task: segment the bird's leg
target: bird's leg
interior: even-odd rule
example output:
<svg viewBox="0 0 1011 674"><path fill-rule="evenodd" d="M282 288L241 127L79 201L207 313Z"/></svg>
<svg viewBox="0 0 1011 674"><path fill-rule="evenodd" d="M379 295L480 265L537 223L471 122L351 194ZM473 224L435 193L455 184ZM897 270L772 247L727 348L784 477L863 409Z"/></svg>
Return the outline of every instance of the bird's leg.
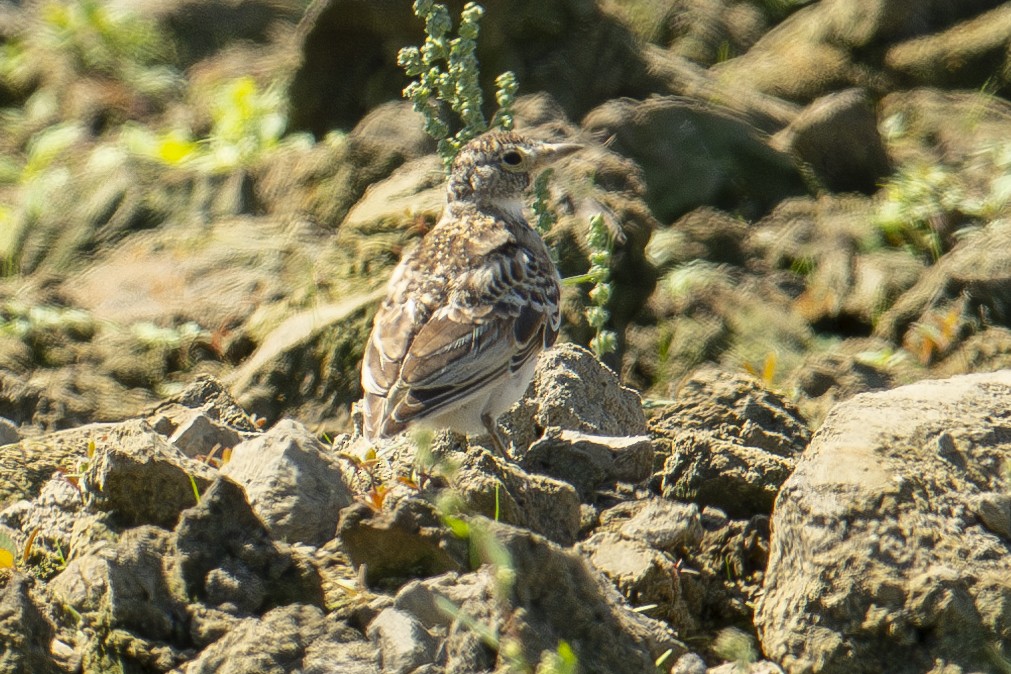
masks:
<svg viewBox="0 0 1011 674"><path fill-rule="evenodd" d="M504 458L508 458L505 444L499 432L496 421L488 412L481 415L482 422L490 437L495 450Z"/></svg>

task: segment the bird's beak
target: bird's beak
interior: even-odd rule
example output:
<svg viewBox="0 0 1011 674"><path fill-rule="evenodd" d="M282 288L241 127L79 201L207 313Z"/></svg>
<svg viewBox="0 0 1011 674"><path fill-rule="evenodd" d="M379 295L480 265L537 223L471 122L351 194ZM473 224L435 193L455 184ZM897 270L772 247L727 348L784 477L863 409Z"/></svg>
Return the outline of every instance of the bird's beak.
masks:
<svg viewBox="0 0 1011 674"><path fill-rule="evenodd" d="M583 149L583 145L575 143L543 143L537 148L536 155L536 166L541 167L546 166L574 153L579 150Z"/></svg>

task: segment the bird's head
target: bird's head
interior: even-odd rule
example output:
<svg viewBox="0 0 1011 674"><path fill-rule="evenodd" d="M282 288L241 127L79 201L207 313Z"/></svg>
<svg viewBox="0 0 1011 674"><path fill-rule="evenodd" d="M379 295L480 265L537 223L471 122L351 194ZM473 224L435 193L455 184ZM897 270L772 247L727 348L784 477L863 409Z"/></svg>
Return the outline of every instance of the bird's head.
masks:
<svg viewBox="0 0 1011 674"><path fill-rule="evenodd" d="M472 201L480 205L511 207L531 184L533 175L551 163L580 149L581 145L570 143L551 143L535 140L514 132L489 132L472 140L461 149L452 163L448 192L450 201Z"/></svg>

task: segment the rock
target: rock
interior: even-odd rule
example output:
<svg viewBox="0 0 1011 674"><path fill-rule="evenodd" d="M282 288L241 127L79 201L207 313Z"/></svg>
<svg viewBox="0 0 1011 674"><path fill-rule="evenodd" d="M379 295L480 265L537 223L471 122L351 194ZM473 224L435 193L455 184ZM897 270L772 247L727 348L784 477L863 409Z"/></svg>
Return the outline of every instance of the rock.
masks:
<svg viewBox="0 0 1011 674"><path fill-rule="evenodd" d="M14 538L20 549L24 549L32 532L38 532L31 547L35 553L49 554L53 563L59 563L57 549L65 556L72 550L75 556L87 554L95 544L100 547L111 540L105 536L110 532L102 524L103 514L89 512L84 508L83 495L79 487L72 482L76 478L57 473L44 485L35 499L18 501L0 511L0 523L16 531ZM88 536L81 536L81 532L87 532Z"/></svg>
<svg viewBox="0 0 1011 674"><path fill-rule="evenodd" d="M764 591L757 604L755 619L764 652L790 672L923 672L944 665L966 671L987 671L993 667L987 648L1007 653L1009 628L1006 607L1011 598L1007 582L1011 570L1007 539L991 531L977 513L979 494L1007 492L1000 466L1006 464L1011 430L1002 413L1011 402L1011 373L1004 371L919 383L884 392L861 394L833 408L778 496L772 522L773 535Z"/></svg>
<svg viewBox="0 0 1011 674"><path fill-rule="evenodd" d="M550 91L570 118L578 118L595 105L619 95L643 97L663 86L648 70L627 27L594 5L572 0L541 6L510 0L486 5L476 54L481 66L481 84L490 107L493 79L504 70L512 70L526 92ZM423 21L414 16L406 4L385 0L354 8L337 1L318 2L308 13L301 28L301 61L288 90L291 129L308 130L320 137L333 128L354 126L366 112L387 101L399 99L405 82L403 72L396 64L396 49L385 47L423 44ZM453 23L457 24L463 2L456 0L447 3ZM343 65L351 62L371 65L341 74Z"/></svg>
<svg viewBox="0 0 1011 674"><path fill-rule="evenodd" d="M82 480L87 502L102 510L111 512L127 525L152 524L169 528L174 526L181 511L196 504L197 498L195 491L203 492L214 479L215 471L205 464L189 460L142 420L132 420L110 428L100 442L96 442Z"/></svg>
<svg viewBox="0 0 1011 674"><path fill-rule="evenodd" d="M650 499L634 515L620 526L619 533L627 539L641 541L654 549L674 554L696 546L702 541L703 533L699 510L697 504L685 504L659 499Z"/></svg>
<svg viewBox="0 0 1011 674"><path fill-rule="evenodd" d="M235 43L267 43L276 35L280 24L296 24L301 14L301 4L290 1L242 0L236 1L214 0L210 2L191 0L177 0L170 2L152 2L148 0L130 0L126 5L130 10L155 21L166 31L178 51L179 64L186 67Z"/></svg>
<svg viewBox="0 0 1011 674"><path fill-rule="evenodd" d="M51 642L55 634L54 626L40 606L35 579L15 572L0 590L0 665L0 671L13 673L28 672L35 674L57 674L63 671L57 664L50 652Z"/></svg>
<svg viewBox="0 0 1011 674"><path fill-rule="evenodd" d="M759 662L744 663L738 662L729 662L706 670L706 674L783 674L783 669L773 662L763 660Z"/></svg>
<svg viewBox="0 0 1011 674"><path fill-rule="evenodd" d="M323 597L320 577L307 561L283 544L272 541L263 523L257 518L247 501L241 487L226 477L219 477L202 496L198 505L183 512L174 533L174 547L179 555L173 561L173 574L178 574L187 595L231 613L256 613L269 607L297 603L322 605Z"/></svg>
<svg viewBox="0 0 1011 674"><path fill-rule="evenodd" d="M847 339L834 348L808 356L784 381L783 389L797 392L796 406L814 428L821 423L834 405L860 393L885 390L892 388L899 384L915 380L924 376L924 372L903 352L897 352L892 344L882 339Z"/></svg>
<svg viewBox="0 0 1011 674"><path fill-rule="evenodd" d="M579 526L579 498L574 488L566 482L536 474L528 474L507 462L498 460L485 452L477 453L469 452L461 458L450 457L450 460L459 460L459 466L449 477L450 492L464 504L464 512L482 515L531 530L560 545L570 545L575 542Z"/></svg>
<svg viewBox="0 0 1011 674"><path fill-rule="evenodd" d="M241 437L257 432L259 428L218 379L205 375L198 375L181 391L155 406L147 412L147 421L159 432L167 436L179 434L181 427L195 418L194 411L205 419L215 424L215 433L229 439L234 437L226 432L231 431ZM202 453L208 453L209 447ZM223 446L231 447L234 443Z"/></svg>
<svg viewBox="0 0 1011 674"><path fill-rule="evenodd" d="M650 436L608 437L554 428L548 428L542 438L533 444L520 460L520 465L529 472L546 475L571 484L576 490L581 500L585 501L592 498L594 490L604 484L617 482L638 483L648 478L652 470L654 455L653 445Z"/></svg>
<svg viewBox="0 0 1011 674"><path fill-rule="evenodd" d="M974 503L974 509L983 525L991 531L1006 540L1011 542L1011 496L1005 493L986 492L975 496Z"/></svg>
<svg viewBox="0 0 1011 674"><path fill-rule="evenodd" d="M364 564L370 584L385 578L402 579L467 568L466 546L445 527L441 518L447 511L460 517L480 515L527 528L563 545L574 544L580 525L580 504L575 490L569 484L546 476L527 473L513 464L477 447L467 448L464 437L440 432L432 442L431 455L436 461L430 465L418 465L415 445L404 438L395 439L382 447L383 462L367 471L358 471L351 477L358 489L366 492L366 497L340 513L339 537L353 564L358 567Z"/></svg>
<svg viewBox="0 0 1011 674"><path fill-rule="evenodd" d="M926 266L923 260L906 250L898 250L874 244L881 237L877 218L880 207L874 200L854 195L827 195L817 198L802 198L783 201L749 232L744 248L749 255L763 259L769 267L803 274L803 289L793 299L792 308L808 323L822 329L830 329L847 334L869 334L883 311L918 281Z"/></svg>
<svg viewBox="0 0 1011 674"><path fill-rule="evenodd" d="M788 124L800 111L800 106L776 96L764 93L749 84L724 78L720 75L718 67L704 68L667 50L648 44L643 46L643 53L650 67L672 92L676 96L691 100L701 100L738 116L762 132L771 134Z"/></svg>
<svg viewBox="0 0 1011 674"><path fill-rule="evenodd" d="M946 357L932 369L936 376L943 377L978 372L989 372L1011 368L1011 330L998 326L989 326L965 339Z"/></svg>
<svg viewBox="0 0 1011 674"><path fill-rule="evenodd" d="M63 602L98 622L104 621L112 627L126 629L142 637L162 641L182 641L187 633L185 598L173 595L163 564L173 553L171 534L159 528L148 525L126 530L116 545L97 553L73 558L62 572L51 581L49 588Z"/></svg>
<svg viewBox="0 0 1011 674"><path fill-rule="evenodd" d="M981 190L986 193L994 176L994 166L990 161L979 162L1007 136L1008 125L1011 121L1011 101L979 91L951 91L921 87L888 94L880 100L878 116L886 128L891 127L899 132L885 135L889 154L897 165L941 165L945 167L958 167L958 179L968 182L969 191Z"/></svg>
<svg viewBox="0 0 1011 674"><path fill-rule="evenodd" d="M658 283L658 290L650 299L638 322L628 330L628 351L623 369L627 382L643 389L646 397L667 400L673 397L681 384L705 364L715 362L730 370L762 372L772 362L777 372L788 371L817 344L814 329L797 312L794 303L798 285L794 277L766 273L758 275L727 265L696 261L670 269Z"/></svg>
<svg viewBox="0 0 1011 674"><path fill-rule="evenodd" d="M670 674L708 674L704 660L698 655L694 653L684 653L675 663Z"/></svg>
<svg viewBox="0 0 1011 674"><path fill-rule="evenodd" d="M318 306L288 316L266 336L253 354L228 377L229 386L241 405L272 424L284 416L292 416L302 419L304 423L324 423L337 427L347 425L347 407L359 399L361 394L357 370L371 325L370 309L381 298L381 292L373 291L350 295L340 302Z"/></svg>
<svg viewBox="0 0 1011 674"><path fill-rule="evenodd" d="M16 422L23 428L32 427L47 431L74 428L93 423L123 419L134 415L155 399L152 392L127 388L91 366L83 366L75 362L84 356L80 352L84 347L68 347L61 337L49 336L55 343L52 348L60 353L49 353L45 350L31 354L34 361L55 360L51 367L34 369L18 367L15 374L0 370L0 414Z"/></svg>
<svg viewBox="0 0 1011 674"><path fill-rule="evenodd" d="M856 86L874 87L881 77L872 70L853 63L849 51L843 46L825 39L823 8L808 6L799 9L759 39L746 53L718 64L712 68L713 74L723 79L726 85L756 90L761 93L794 102L806 103L834 90Z"/></svg>
<svg viewBox="0 0 1011 674"><path fill-rule="evenodd" d="M620 384L615 373L603 365L587 350L572 344L562 343L544 352L539 359L533 381L524 398L499 420L513 446L522 452L543 435L544 429L551 427L607 436L636 436L645 434L646 426L638 394Z"/></svg>
<svg viewBox="0 0 1011 674"><path fill-rule="evenodd" d="M272 609L261 617L244 619L220 639L202 651L181 669L182 674L244 674L251 672L266 674L285 674L296 671L315 674L338 672L350 674L376 674L380 671L374 649L358 632L338 620L324 616L320 608L297 603Z"/></svg>
<svg viewBox="0 0 1011 674"><path fill-rule="evenodd" d="M17 424L6 418L0 417L0 446L15 443L19 441L21 436Z"/></svg>
<svg viewBox="0 0 1011 674"><path fill-rule="evenodd" d="M265 169L259 185L271 211L295 219L306 218L329 225L318 232L332 237L332 227L345 221L356 202L364 200L374 206L364 212L375 212L383 208L372 197L384 180L412 189L412 183L394 175L422 175L428 188L444 180L441 164L436 160L437 170L420 174L400 167L435 153L436 141L425 132L423 117L412 109L411 103L398 99L377 106L368 112L349 133L326 138L308 151L296 150L277 154ZM374 247L374 240L347 234L358 234L355 227L348 229L341 223L339 233L342 243L341 250L327 251L328 246L321 246L324 257L330 267L329 253L338 253L339 269L346 266L353 270L364 271L373 263L390 257L390 251ZM410 218L412 212L392 211L397 221ZM434 190L432 195L441 199L443 190ZM338 290L347 290L337 277ZM411 203L413 213L419 206L416 201ZM334 299L340 299L344 293L333 295ZM379 233L371 227L366 233ZM418 201L425 201L425 194L421 194Z"/></svg>
<svg viewBox="0 0 1011 674"><path fill-rule="evenodd" d="M770 141L772 147L795 156L801 163L801 169L809 168L820 185L833 192L848 192L857 191L869 194L876 192L880 184L891 171L890 163L877 128L877 120L866 91L862 89L848 89L823 96L810 104L783 130Z"/></svg>
<svg viewBox="0 0 1011 674"><path fill-rule="evenodd" d="M669 227L657 231L647 246L646 255L650 262L663 270L689 263L694 260L702 259L717 263L727 263L742 267L748 258L742 247L751 229L746 222L726 212L707 206L701 206L680 218Z"/></svg>
<svg viewBox="0 0 1011 674"><path fill-rule="evenodd" d="M902 344L927 364L948 354L962 340L977 329L979 315L987 315L987 322L1007 326L1011 321L1011 296L1009 292L1011 277L1006 261L999 251L1011 243L1011 223L1003 219L996 219L960 238L956 246L924 272L913 286L897 300L893 306L881 315L875 330L877 336Z"/></svg>
<svg viewBox="0 0 1011 674"><path fill-rule="evenodd" d="M234 429L214 421L205 414L197 412L190 415L182 421L169 438L170 442L181 450L189 458L207 457L214 453L220 458L222 450L230 449L241 441L241 437Z"/></svg>
<svg viewBox="0 0 1011 674"><path fill-rule="evenodd" d="M388 227L391 221L427 219L435 222L446 202L443 167L440 158L433 153L404 163L383 179L372 183L357 202L351 207L342 223L342 231L364 236L379 234Z"/></svg>
<svg viewBox="0 0 1011 674"><path fill-rule="evenodd" d="M579 544L578 549L594 567L608 577L633 607L656 604L649 614L664 620L680 634L693 633L698 626L695 618L682 597L678 566L668 556L648 546L643 542L623 538L611 533L597 533Z"/></svg>
<svg viewBox="0 0 1011 674"><path fill-rule="evenodd" d="M337 533L351 562L358 569L364 565L366 581L371 584L387 579L404 579L414 576L428 576L466 568L468 559L466 542L452 535L442 522L439 514L431 503L408 493L406 488L394 487L383 499L380 510L374 510L364 503L358 502L341 511Z"/></svg>
<svg viewBox="0 0 1011 674"><path fill-rule="evenodd" d="M434 662L437 651L437 642L416 619L407 613L394 608L388 608L381 611L368 625L367 635L378 650L379 662L383 672L394 674L407 674L418 671L419 667Z"/></svg>
<svg viewBox="0 0 1011 674"><path fill-rule="evenodd" d="M1008 53L1008 36L1011 32L1011 8L1003 5L933 34L921 36L892 45L884 54L884 66L896 74L906 87L913 84L945 88L973 89L993 81L994 74L1004 68L1004 76L998 80L1007 88L1009 79L1006 69L1009 64Z"/></svg>
<svg viewBox="0 0 1011 674"><path fill-rule="evenodd" d="M679 556L682 560L680 580L684 601L699 624L699 634L715 634L730 625L750 625L753 621L753 606L762 591L769 546L769 517L759 514L748 520L731 520L716 509L707 508L703 515L704 534L698 545L684 550Z"/></svg>
<svg viewBox="0 0 1011 674"><path fill-rule="evenodd" d="M586 115L582 127L596 138L607 140L610 149L635 161L641 169L647 189L646 201L660 222L670 222L699 206L710 205L751 218L760 217L781 199L807 191L787 156L772 148L762 140L760 133L746 122L719 108L677 98L652 98L643 102L624 99L609 101ZM672 156L680 157L676 164L669 161Z"/></svg>
<svg viewBox="0 0 1011 674"><path fill-rule="evenodd" d="M333 537L340 510L351 504L353 498L340 464L326 450L320 441L301 425L291 420L282 420L267 432L234 447L229 461L223 465L220 472L243 486L250 504L273 538L290 542L302 542L318 545Z"/></svg>
<svg viewBox="0 0 1011 674"><path fill-rule="evenodd" d="M1006 32L999 27L1006 24L1006 15L1000 12L979 14L998 3L987 0L960 3L944 2L912 4L865 0L858 2L835 1L808 5L797 10L761 37L746 53L714 66L713 71L728 83L795 101L809 101L835 90L856 86L882 91L897 87L896 79L909 81L912 74L945 74L932 81L943 81L947 87L975 88L999 66L1001 43ZM951 35L924 36L950 26ZM930 63L928 55L942 53L947 57ZM975 16L974 20L957 27L959 20Z"/></svg>
<svg viewBox="0 0 1011 674"><path fill-rule="evenodd" d="M668 441L671 453L661 472L655 475L665 498L692 501L704 506L716 506L735 517L748 517L757 513L769 514L779 487L792 471L795 457L807 444L810 434L795 408L777 395L764 389L752 378L709 369L699 372L682 387L676 402L650 421L651 433L658 441Z"/></svg>
<svg viewBox="0 0 1011 674"><path fill-rule="evenodd" d="M684 652L661 623L629 610L612 586L579 555L562 549L539 536L483 518L470 520L472 536L495 542L491 545L475 545L481 567L467 574L449 573L404 585L394 598L395 610L411 615L428 633L441 635L433 664L444 669L432 670L468 674L499 670L511 662L539 663L543 652L555 653L561 639L572 645L582 672L616 674L651 671L656 658L670 647L676 655ZM491 651L473 625L481 625L480 633L499 634L499 648ZM489 557L486 553L490 550L499 550Z"/></svg>
<svg viewBox="0 0 1011 674"><path fill-rule="evenodd" d="M726 53L735 54L746 52L768 28L775 15L767 7L745 6L726 1L706 2L680 0L664 3L653 10L657 16L655 20L647 21L640 17L638 23L631 17L633 27L641 31L650 30L642 37L667 46L671 52L709 67L722 59Z"/></svg>

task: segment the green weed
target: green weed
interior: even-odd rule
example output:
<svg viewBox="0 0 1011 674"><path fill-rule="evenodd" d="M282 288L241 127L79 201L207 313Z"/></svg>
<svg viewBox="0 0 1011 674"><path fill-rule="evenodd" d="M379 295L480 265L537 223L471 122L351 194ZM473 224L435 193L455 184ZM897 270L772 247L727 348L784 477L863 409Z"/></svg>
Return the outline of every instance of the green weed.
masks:
<svg viewBox="0 0 1011 674"><path fill-rule="evenodd" d="M758 660L758 653L752 637L738 628L731 628L722 629L712 644L712 651L725 660L738 663L744 665L748 665Z"/></svg>
<svg viewBox="0 0 1011 674"><path fill-rule="evenodd" d="M426 132L438 141L438 150L447 171L459 149L469 141L490 128L483 114L483 95L479 82L480 71L476 51L479 23L485 11L481 5L469 1L463 8L456 37L451 37L452 21L446 6L429 0L416 0L413 4L414 14L425 21L425 43L420 47L405 47L398 52L398 63L408 76L416 78L403 90L403 95L424 118ZM493 124L505 129L512 127L512 105L518 86L513 74L507 71L496 78L496 100L501 108L493 118ZM457 116L459 123L447 122L446 106ZM451 127L459 127L451 136Z"/></svg>

